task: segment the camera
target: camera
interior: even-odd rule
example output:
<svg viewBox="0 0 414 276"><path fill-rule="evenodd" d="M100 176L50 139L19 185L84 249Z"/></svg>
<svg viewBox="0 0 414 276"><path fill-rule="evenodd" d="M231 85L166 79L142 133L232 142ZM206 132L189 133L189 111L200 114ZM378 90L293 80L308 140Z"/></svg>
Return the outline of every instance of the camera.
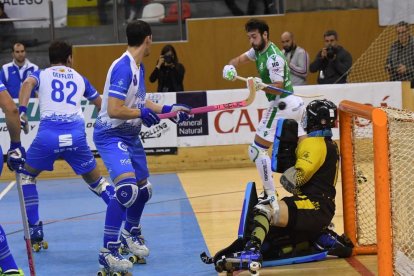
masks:
<svg viewBox="0 0 414 276"><path fill-rule="evenodd" d="M164 55L164 59L165 63L168 63L169 64L173 62L173 57L170 55Z"/></svg>
<svg viewBox="0 0 414 276"><path fill-rule="evenodd" d="M336 52L337 52L335 47L331 46L329 46L326 50L327 54L327 58L330 59L334 58L335 54L336 56Z"/></svg>

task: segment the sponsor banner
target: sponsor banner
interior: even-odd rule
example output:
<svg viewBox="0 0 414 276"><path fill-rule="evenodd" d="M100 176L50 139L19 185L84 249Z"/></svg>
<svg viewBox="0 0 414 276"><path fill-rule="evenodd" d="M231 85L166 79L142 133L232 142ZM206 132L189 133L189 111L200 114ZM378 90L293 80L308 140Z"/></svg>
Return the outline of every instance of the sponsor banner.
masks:
<svg viewBox="0 0 414 276"><path fill-rule="evenodd" d="M178 125L177 132L177 137L196 136L201 136L209 134L208 125L208 113L202 114L197 114L192 118L187 121L183 122ZM205 91L203 92L185 92L177 93L177 103L184 104L188 105L194 108L198 107L207 106L207 95Z"/></svg>
<svg viewBox="0 0 414 276"><path fill-rule="evenodd" d="M4 3L5 11L9 18L18 19L43 18L47 18L47 21L30 21L12 22L16 28L49 28L49 0L0 0L0 1ZM54 27L65 27L67 24L67 0L53 0L54 20Z"/></svg>
<svg viewBox="0 0 414 276"><path fill-rule="evenodd" d="M191 120L195 123L179 126L185 129L200 129L199 133L182 133L178 135L177 125L169 120L164 120L158 125L149 128L143 127L140 134L144 147L149 153L154 152L161 154L174 153L174 148L181 147L241 144L248 144L253 141L257 125L269 104L263 92L258 91L254 102L249 107L231 110L225 110L203 114L207 118ZM369 83L304 86L295 87L295 92L306 95L321 94L327 99L338 105L343 100L349 100L373 106L388 106L396 108L402 108L402 88L400 82L386 82L382 83ZM243 100L249 95L247 89L235 89L233 90L218 90L196 93L185 92L177 94L180 101L176 101L176 93L154 93L148 94L148 98L159 104L173 104L177 102L185 102L184 97L200 97L201 104L194 103L193 106L220 104ZM38 128L40 116L38 103L38 99L31 99L27 109L31 127L31 132L27 135L22 134L23 145L27 148L35 136ZM97 114L95 107L84 100L82 106L85 116L87 139L92 150L96 149L93 143L93 127ZM10 140L5 121L4 114L0 112L0 144L5 152L9 147ZM339 140L339 130L334 128L334 138ZM304 98L306 105L315 98ZM202 95L206 95L206 104Z"/></svg>

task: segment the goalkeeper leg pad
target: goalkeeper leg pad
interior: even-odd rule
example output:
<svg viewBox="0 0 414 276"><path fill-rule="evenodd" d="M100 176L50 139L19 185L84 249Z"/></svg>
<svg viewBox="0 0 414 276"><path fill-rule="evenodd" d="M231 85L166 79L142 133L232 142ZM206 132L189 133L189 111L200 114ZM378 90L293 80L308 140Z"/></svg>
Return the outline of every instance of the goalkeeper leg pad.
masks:
<svg viewBox="0 0 414 276"><path fill-rule="evenodd" d="M282 173L287 169L295 165L296 161L296 157L295 153L298 141L298 124L295 120L291 119L282 119L282 118L278 120L275 135L272 153L271 165L272 171Z"/></svg>

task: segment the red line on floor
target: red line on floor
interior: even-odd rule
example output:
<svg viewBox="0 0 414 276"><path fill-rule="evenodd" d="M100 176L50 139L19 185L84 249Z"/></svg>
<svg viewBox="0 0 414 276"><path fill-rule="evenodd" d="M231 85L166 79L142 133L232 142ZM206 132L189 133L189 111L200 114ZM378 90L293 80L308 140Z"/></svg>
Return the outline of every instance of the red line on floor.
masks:
<svg viewBox="0 0 414 276"><path fill-rule="evenodd" d="M354 269L362 275L365 276L373 276L376 275L372 272L363 264L356 258L355 257L352 257L344 259L354 268Z"/></svg>

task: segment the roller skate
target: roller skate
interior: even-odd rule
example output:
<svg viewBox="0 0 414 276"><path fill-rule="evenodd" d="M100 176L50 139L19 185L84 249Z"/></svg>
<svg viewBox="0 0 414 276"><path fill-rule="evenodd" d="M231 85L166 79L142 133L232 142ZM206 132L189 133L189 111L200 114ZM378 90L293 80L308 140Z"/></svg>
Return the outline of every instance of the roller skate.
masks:
<svg viewBox="0 0 414 276"><path fill-rule="evenodd" d="M24 274L22 270L20 269L10 269L6 271L3 272L1 268L0 269L0 276L24 276Z"/></svg>
<svg viewBox="0 0 414 276"><path fill-rule="evenodd" d="M126 259L119 253L119 249L122 242L108 242L108 248L101 248L99 255L99 262L101 269L97 272L97 276L128 276L133 274L127 271L132 268L133 264L130 261Z"/></svg>
<svg viewBox="0 0 414 276"><path fill-rule="evenodd" d="M128 259L134 264L138 263L139 264L146 264L146 258L149 254L149 250L145 244L144 238L141 234L141 227L139 226L137 227L132 227L130 232L124 229L122 230L121 235L121 240L122 244L120 249L120 253L124 255L131 253L132 254Z"/></svg>
<svg viewBox="0 0 414 276"><path fill-rule="evenodd" d="M336 256L340 258L346 258L352 256L352 251L354 246L351 240L344 234L340 236L334 231L330 229L325 229L321 234L314 243L315 248L321 251L328 251L328 255Z"/></svg>
<svg viewBox="0 0 414 276"><path fill-rule="evenodd" d="M42 248L46 250L47 248L48 250L48 245L47 241L44 241L43 224L41 220L37 225L29 225L30 236L33 250L36 252L39 252Z"/></svg>
<svg viewBox="0 0 414 276"><path fill-rule="evenodd" d="M259 271L262 265L262 256L260 252L258 243L255 241L249 241L243 251L238 252L227 255L223 255L221 259L217 260L215 263L215 267L216 271L220 273L226 271L228 275L232 275L234 271L243 270L249 270L250 274L257 276L259 275Z"/></svg>

